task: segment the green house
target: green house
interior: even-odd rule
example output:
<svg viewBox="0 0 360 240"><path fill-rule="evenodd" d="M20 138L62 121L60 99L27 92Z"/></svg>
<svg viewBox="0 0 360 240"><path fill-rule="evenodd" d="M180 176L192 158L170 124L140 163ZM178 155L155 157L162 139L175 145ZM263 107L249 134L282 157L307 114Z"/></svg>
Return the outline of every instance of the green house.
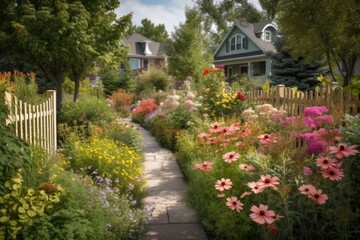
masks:
<svg viewBox="0 0 360 240"><path fill-rule="evenodd" d="M252 79L260 82L261 83L265 81L271 74L271 53L277 52L273 44L275 39L277 36L278 28L275 22L271 20L268 21L254 24L245 22L237 23L239 22L234 23L214 54L214 64L218 66L223 64L225 72L225 76L229 77L241 74L247 74Z"/></svg>

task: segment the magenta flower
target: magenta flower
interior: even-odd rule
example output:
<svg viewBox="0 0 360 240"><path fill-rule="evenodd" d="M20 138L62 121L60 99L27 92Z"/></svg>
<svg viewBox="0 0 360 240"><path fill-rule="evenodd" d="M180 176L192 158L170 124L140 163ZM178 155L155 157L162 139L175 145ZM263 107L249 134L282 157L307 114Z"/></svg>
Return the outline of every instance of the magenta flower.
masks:
<svg viewBox="0 0 360 240"><path fill-rule="evenodd" d="M226 190L231 189L233 184L230 179L226 179L222 178L221 180L217 180L215 183L215 188L220 191L222 191Z"/></svg>
<svg viewBox="0 0 360 240"><path fill-rule="evenodd" d="M360 151L356 150L357 145L347 146L347 144L343 143L339 143L338 146L330 146L329 149L331 154L335 154L336 157L340 159L344 157L349 157L349 156L358 154L359 152Z"/></svg>
<svg viewBox="0 0 360 240"><path fill-rule="evenodd" d="M308 167L304 167L303 169L303 173L306 175L312 175L313 174L313 170L312 169Z"/></svg>
<svg viewBox="0 0 360 240"><path fill-rule="evenodd" d="M253 205L250 210L253 212L250 215L251 219L255 222L261 224L266 224L264 223L271 224L275 221L275 218L274 218L276 215L274 211L270 210L268 210L268 207L269 206L260 204L259 208L254 205Z"/></svg>
<svg viewBox="0 0 360 240"><path fill-rule="evenodd" d="M232 196L231 198L227 198L226 201L227 199L226 205L231 209L238 212L241 210L243 210L243 203L240 202L237 198Z"/></svg>
<svg viewBox="0 0 360 240"><path fill-rule="evenodd" d="M223 155L223 157L222 157L225 162L230 163L235 162L233 161L239 160L237 159L241 156L237 153L238 152L233 151L229 152Z"/></svg>
<svg viewBox="0 0 360 240"><path fill-rule="evenodd" d="M344 175L342 171L336 168L328 167L330 168L324 169L323 168L322 174L323 178L330 178L328 179L338 181L341 180L344 176Z"/></svg>

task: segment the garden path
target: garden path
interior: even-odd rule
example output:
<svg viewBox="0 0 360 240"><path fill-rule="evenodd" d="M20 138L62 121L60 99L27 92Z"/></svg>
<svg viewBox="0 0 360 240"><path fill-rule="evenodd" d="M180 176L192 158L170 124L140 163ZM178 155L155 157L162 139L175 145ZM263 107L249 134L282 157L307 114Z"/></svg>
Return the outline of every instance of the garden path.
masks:
<svg viewBox="0 0 360 240"><path fill-rule="evenodd" d="M152 213L146 225L146 230L141 239L144 240L183 240L187 239L206 240L207 238L204 230L198 220L195 211L185 203L186 185L183 175L171 151L161 147L150 133L139 125L131 122L130 119L122 119L122 122L138 127L144 141L143 150L144 161L143 166L143 174L147 182L146 186L147 196L143 199L144 207L149 209L153 209Z"/></svg>

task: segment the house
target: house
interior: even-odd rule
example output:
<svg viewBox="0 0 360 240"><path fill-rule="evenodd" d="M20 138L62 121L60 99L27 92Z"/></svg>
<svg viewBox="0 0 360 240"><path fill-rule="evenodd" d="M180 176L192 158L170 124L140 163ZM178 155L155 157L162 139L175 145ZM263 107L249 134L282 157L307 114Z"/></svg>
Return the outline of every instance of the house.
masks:
<svg viewBox="0 0 360 240"><path fill-rule="evenodd" d="M271 57L269 53L274 53L276 50L273 44L277 34L278 28L275 22L270 20L268 21L254 24L245 22L237 23L239 22L234 23L214 54L214 65L224 65L225 76L230 77L239 74L247 74L251 79L263 82L271 75Z"/></svg>
<svg viewBox="0 0 360 240"><path fill-rule="evenodd" d="M122 46L129 46L128 58L130 62L131 68L138 73L153 66L162 67L166 66L165 42L156 42L149 39L137 33L134 33L126 39L122 41ZM123 70L121 68L120 72Z"/></svg>

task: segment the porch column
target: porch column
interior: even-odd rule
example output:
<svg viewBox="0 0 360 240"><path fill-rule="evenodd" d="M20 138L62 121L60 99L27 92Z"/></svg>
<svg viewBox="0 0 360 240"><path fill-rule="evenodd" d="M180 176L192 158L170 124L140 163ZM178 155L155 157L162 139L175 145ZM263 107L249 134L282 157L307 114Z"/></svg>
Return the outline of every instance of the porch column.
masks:
<svg viewBox="0 0 360 240"><path fill-rule="evenodd" d="M252 77L252 71L251 66L251 62L248 62L248 76L251 77Z"/></svg>

